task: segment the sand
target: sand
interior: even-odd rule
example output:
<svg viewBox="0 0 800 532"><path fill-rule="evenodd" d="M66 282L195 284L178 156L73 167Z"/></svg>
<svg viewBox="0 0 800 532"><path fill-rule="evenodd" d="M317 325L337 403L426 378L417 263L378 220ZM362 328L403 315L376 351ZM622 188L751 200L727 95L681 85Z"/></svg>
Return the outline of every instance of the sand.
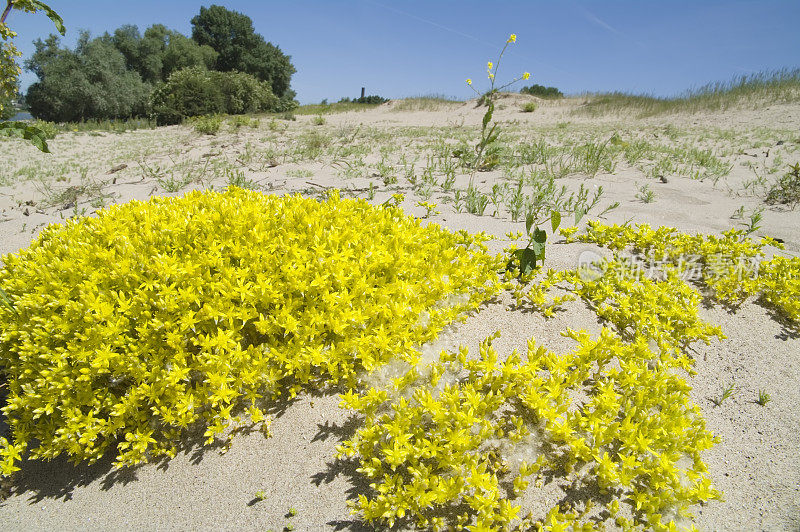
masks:
<svg viewBox="0 0 800 532"><path fill-rule="evenodd" d="M51 156L16 141L0 142L0 253L14 252L28 245L44 226L78 215L90 215L104 205L159 195L183 195L188 189L221 188L237 178L267 193L316 195L333 186L378 204L395 192L406 192L405 213L421 217L425 210L416 203L427 196L440 212L426 220L454 230L483 231L496 237L489 247L497 253L508 243L503 234L525 228L523 222L512 222L507 209L489 204L483 216L456 211L452 194L438 186L413 187L405 172L416 157L415 176L421 176L433 144L452 138L474 139L483 111L473 103L391 103L366 111L324 115L324 125L314 125L315 116L298 115L295 122L262 117L257 127L226 127L216 136L201 135L187 125L129 132L66 132L50 142ZM163 463L120 472L111 468L112 456L92 466L71 464L66 460L25 462L0 507L2 530L215 529L279 530L291 522L295 530L373 530L350 513L346 503L366 488L353 463L334 460L336 444L352 435L358 425L334 395L301 395L294 403L278 405L269 440L257 433L237 436L229 450L203 447L190 435L178 457ZM730 171L718 176L702 165L630 162L618 154L613 170L600 169L595 176L571 172L555 181L574 191L582 184L592 191L604 187L600 203L586 218L593 219L613 201L621 204L602 218L609 223L645 223L674 226L682 231L712 233L746 224L754 209L765 209L756 234L784 239L788 255L800 255L800 210L764 204L765 191L789 166L800 161L800 104L778 104L720 112L640 118L622 114L593 117L580 113L582 98L541 102L534 113L521 113L520 105L535 98L512 95L500 98L496 116L511 145L541 140L561 145L608 141L615 132L624 142L642 140L664 149L662 159L679 158L675 149L693 147L711 152ZM721 442L705 454L711 477L726 499L695 508L697 527L706 530L800 530L800 340L751 301L734 313L720 307L701 308L703 318L722 327L728 339L696 348L692 398ZM440 340L438 347L477 346L480 340L498 329L503 335L494 344L502 355L524 347L531 336L554 351L568 351L573 344L558 333L568 327L599 331L596 316L578 302L552 319L513 310L506 296L483 307ZM595 246L550 243L547 267L575 268L580 253ZM477 173L474 181L487 195L495 184L510 182L516 168ZM712 401L732 382L735 394L717 407ZM453 186L465 189L470 176L460 171ZM773 399L764 407L755 402L761 389ZM641 200L643 185L655 194L650 203ZM383 176L393 166L397 183ZM260 489L267 495L263 501L254 496ZM733 216L742 205L742 219Z"/></svg>

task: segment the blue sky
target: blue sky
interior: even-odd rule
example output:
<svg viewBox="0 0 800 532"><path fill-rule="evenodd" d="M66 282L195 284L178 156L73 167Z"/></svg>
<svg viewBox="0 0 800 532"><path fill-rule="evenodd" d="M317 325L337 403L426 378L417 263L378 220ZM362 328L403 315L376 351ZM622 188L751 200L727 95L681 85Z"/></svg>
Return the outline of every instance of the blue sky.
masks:
<svg viewBox="0 0 800 532"><path fill-rule="evenodd" d="M462 98L473 95L463 82L468 77L484 88L486 62L495 58L510 33L517 33L517 41L505 55L498 79L504 80L528 70L532 75L530 82L559 87L565 93L614 90L663 96L674 95L690 87L765 70L800 67L800 0L714 1L578 1L369 0L217 1L221 5L251 16L257 32L289 54L298 72L291 82L302 104L358 95L363 85L369 93L393 98L437 93ZM130 22L143 29L156 22L190 35L190 20L206 2L184 0L138 1L50 0L49 4L63 16L68 32L64 42L72 47L79 29L89 29L95 36ZM33 51L32 41L55 31L46 16L13 12L7 23L20 34L16 42L26 57ZM23 88L36 79L31 73L22 74Z"/></svg>

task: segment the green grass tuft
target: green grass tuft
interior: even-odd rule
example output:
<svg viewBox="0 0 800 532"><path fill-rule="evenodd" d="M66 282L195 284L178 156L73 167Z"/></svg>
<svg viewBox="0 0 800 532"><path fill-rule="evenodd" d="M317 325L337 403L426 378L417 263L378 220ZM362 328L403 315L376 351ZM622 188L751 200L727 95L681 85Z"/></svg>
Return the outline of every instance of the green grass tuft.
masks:
<svg viewBox="0 0 800 532"><path fill-rule="evenodd" d="M643 117L674 113L694 113L706 111L719 111L739 107L757 108L768 104L800 101L800 68L764 72L736 77L726 82L714 82L687 91L675 97L656 97L644 94L631 94L619 92L586 94L589 100L587 104L582 107L581 111L594 116L622 112L631 112Z"/></svg>

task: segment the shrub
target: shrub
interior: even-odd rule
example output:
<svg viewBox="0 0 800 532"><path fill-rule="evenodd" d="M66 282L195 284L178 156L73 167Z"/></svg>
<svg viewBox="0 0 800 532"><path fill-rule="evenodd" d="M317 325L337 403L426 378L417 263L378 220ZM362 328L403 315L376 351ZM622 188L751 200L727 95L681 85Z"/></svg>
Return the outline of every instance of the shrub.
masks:
<svg viewBox="0 0 800 532"><path fill-rule="evenodd" d="M522 111L527 113L534 112L537 108L537 106L535 102L528 102L523 105L522 110Z"/></svg>
<svg viewBox="0 0 800 532"><path fill-rule="evenodd" d="M261 422L270 399L308 387L337 383L355 386L359 372L376 369L394 356L412 362L419 356L413 347L434 339L443 327L498 292L501 283L496 273L503 259L486 254L485 236L450 232L405 216L397 206L373 207L363 200L343 200L335 193L323 202L298 196L277 197L231 187L226 193L192 192L181 198L160 198L111 206L92 217L71 219L63 225L49 225L27 249L3 256L0 283L16 310L0 309L0 367L7 382L5 414L14 441L0 440L2 474L10 474L26 449L34 459L50 459L65 453L76 461L95 461L111 448L121 466L175 453L177 441L187 426L204 428L208 443L247 413L252 424Z"/></svg>
<svg viewBox="0 0 800 532"><path fill-rule="evenodd" d="M197 132L208 135L214 135L219 132L222 124L222 117L218 115L211 115L207 116L196 117L193 121L194 127Z"/></svg>
<svg viewBox="0 0 800 532"><path fill-rule="evenodd" d="M258 128L260 124L260 120L257 118L253 118L243 115L238 115L230 118L229 123L232 129L238 129L242 127L249 127L253 129Z"/></svg>
<svg viewBox="0 0 800 532"><path fill-rule="evenodd" d="M214 84L210 72L200 68L189 68L178 71L171 75L167 82L156 87L151 98L151 103L153 118L161 125L179 123L183 118L224 112L224 98L219 87Z"/></svg>
<svg viewBox="0 0 800 532"><path fill-rule="evenodd" d="M268 83L262 82L247 74L236 72L214 72L195 67L181 70L172 74L167 82L156 87L153 93L151 101L153 116L160 125L179 123L183 118L220 113L235 114L250 113L262 111L278 111L279 101L272 93Z"/></svg>
<svg viewBox="0 0 800 532"><path fill-rule="evenodd" d="M345 97L339 100L339 103L351 103L368 104L377 105L382 104L390 100L377 95L370 95L366 96L355 98L351 100L349 97Z"/></svg>
<svg viewBox="0 0 800 532"><path fill-rule="evenodd" d="M520 93L545 98L552 99L563 98L563 93L555 87L548 87L536 84L524 87L520 89Z"/></svg>
<svg viewBox="0 0 800 532"><path fill-rule="evenodd" d="M268 83L260 82L251 75L238 72L212 72L211 77L214 83L218 84L223 95L225 112L229 114L239 114L254 113L260 111L276 111L278 107L278 99L272 92Z"/></svg>

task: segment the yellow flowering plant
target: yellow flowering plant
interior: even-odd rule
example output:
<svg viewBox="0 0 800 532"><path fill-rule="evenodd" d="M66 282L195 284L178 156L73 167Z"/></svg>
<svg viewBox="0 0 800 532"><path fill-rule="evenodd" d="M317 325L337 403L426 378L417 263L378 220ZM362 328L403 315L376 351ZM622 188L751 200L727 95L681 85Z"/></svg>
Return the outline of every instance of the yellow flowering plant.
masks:
<svg viewBox="0 0 800 532"><path fill-rule="evenodd" d="M677 232L674 228L664 227L653 229L647 224L633 226L607 225L589 221L585 235L569 234L568 241L578 241L597 244L616 251L628 250L637 253L647 267L668 264L684 277L692 276L712 293L717 300L732 306L740 305L745 299L752 297L776 310L797 327L800 323L800 258L777 255L766 261L764 249L769 246L781 251L783 244L767 236L757 241L747 238L747 231L732 229L724 232L720 235L690 235Z"/></svg>
<svg viewBox="0 0 800 532"><path fill-rule="evenodd" d="M716 441L688 394L690 387L667 366L650 367L649 361L655 356L644 341L627 342L606 328L596 340L583 331L566 331L580 345L574 352L561 356L549 352L529 339L526 362L515 352L501 362L491 344L495 334L482 341L478 360L469 358L465 347L455 353L443 352L436 363L413 367L386 389L373 387L359 394L351 392L342 396L342 405L362 413L366 420L354 437L339 446L340 457L359 457L359 471L371 481L372 490L350 505L369 522L443 530L454 528L480 531L536 528L542 530L592 530L608 518L625 529L675 530L675 521L690 517L688 507L720 497L708 477L700 454ZM554 504L543 519L522 515L522 506L513 502L533 485L540 490L546 478L560 478L593 494L584 508L571 511ZM605 511L592 513L593 505Z"/></svg>
<svg viewBox="0 0 800 532"><path fill-rule="evenodd" d="M725 338L721 330L699 318L700 294L684 280L685 269L668 262L655 279L619 254L594 266L603 274L581 268L563 271L550 270L536 283L537 269L514 279L507 269L505 279L519 305L526 301L549 317L564 302L579 296L607 325L594 340L587 332L567 330L564 334L579 343L576 350L560 357L529 341L526 362L514 353L502 362L491 346L494 335L482 342L478 360L470 359L466 350L441 354L438 362L414 366L386 387L374 387L342 395L342 405L360 412L365 418L364 427L339 447L340 456L360 459L359 471L372 481L372 493L362 494L352 508L370 522L435 529L497 530L501 529L592 530L608 521L623 529L677 530L692 517L690 506L722 497L708 476L701 454L719 440L706 430L700 409L688 398L691 388L681 375L694 375L690 344ZM564 507L557 504L540 516L522 515L522 507L514 501L532 486L543 488L543 480L556 477L594 494L582 506ZM713 248L732 247L747 255L753 246L733 234L719 238L703 237ZM622 247L625 238L610 230L605 241ZM548 292L557 286L566 294L548 300ZM599 242L603 225L589 223ZM561 232L572 240L577 230L571 227ZM774 266L776 279L784 276L780 266ZM665 230L652 243L663 242Z"/></svg>
<svg viewBox="0 0 800 532"><path fill-rule="evenodd" d="M501 258L487 254L484 234L452 233L405 215L395 203L375 208L365 201L341 199L335 192L322 202L297 196L277 197L233 187L224 193L192 192L181 198L160 198L112 206L88 217L48 226L28 248L3 257L0 282L15 310L0 307L0 369L8 384L5 414L12 438L0 440L0 464L3 476L14 472L26 450L33 459L51 459L64 453L76 461L95 461L111 450L119 467L175 454L177 441L188 427L203 427L208 444L238 423L260 423L266 433L270 422L264 412L273 396L296 393L309 385L319 390L336 383L353 388L360 376L397 357L412 364L419 355L414 347L434 339L440 330L499 291Z"/></svg>
<svg viewBox="0 0 800 532"><path fill-rule="evenodd" d="M487 62L487 76L490 82L489 90L482 94L474 87L471 77L466 80L467 85L481 98L481 102L486 105L487 109L482 120L481 137L475 147L475 157L468 163L472 168L479 171L487 171L496 167L499 162L499 149L496 145L499 134L496 123L492 123L492 117L495 109L494 100L498 92L523 79L529 79L530 74L526 72L521 76L499 87L496 87L496 76L502 59L509 45L516 42L516 34L511 34L501 51L495 64L492 60ZM466 153L458 152L456 154L466 161Z"/></svg>

